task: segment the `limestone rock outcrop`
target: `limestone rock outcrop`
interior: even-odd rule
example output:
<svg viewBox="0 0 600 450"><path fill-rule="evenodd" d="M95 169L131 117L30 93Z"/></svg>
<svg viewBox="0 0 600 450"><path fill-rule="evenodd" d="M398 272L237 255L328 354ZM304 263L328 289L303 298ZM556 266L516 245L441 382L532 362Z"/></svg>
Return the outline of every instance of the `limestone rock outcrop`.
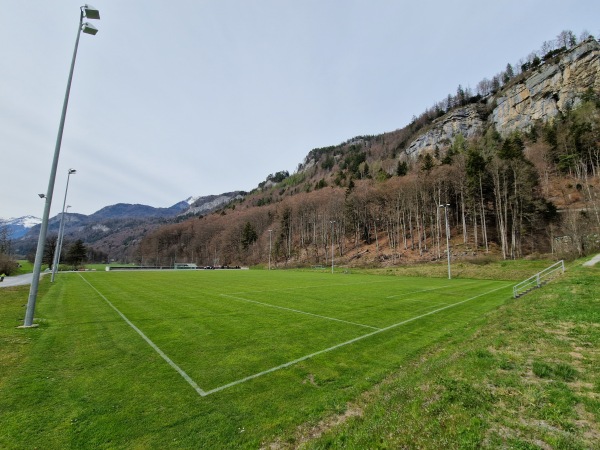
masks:
<svg viewBox="0 0 600 450"><path fill-rule="evenodd" d="M417 155L424 151L433 150L436 145L441 146L446 145L452 141L457 134L462 134L466 139L474 136L482 130L484 123L476 105L469 105L454 110L440 118L435 120L430 128L414 140L406 149L406 153L410 155L416 154Z"/></svg>
<svg viewBox="0 0 600 450"><path fill-rule="evenodd" d="M576 108L581 102L581 98L590 87L596 92L600 91L600 45L595 39L589 39L568 51L559 57L558 61L544 63L539 69L524 80L509 87L501 92L495 99L497 105L494 109L490 117L498 132L505 135L514 131L527 130L537 119L544 122L553 118L560 112L564 112L569 108Z"/></svg>
<svg viewBox="0 0 600 450"><path fill-rule="evenodd" d="M600 92L600 43L591 38L562 53L541 65L535 70L526 74L520 79L515 79L497 94L488 98L487 103L492 112L487 119L483 119L484 115L479 110L480 105L470 105L456 109L437 119L406 147L406 154L417 155L425 151L433 151L437 145L441 147L450 144L459 133L468 139L482 132L486 125L491 123L501 135L507 135L515 131L526 131L537 121L549 121L559 113L578 106L586 92L591 89L596 93Z"/></svg>

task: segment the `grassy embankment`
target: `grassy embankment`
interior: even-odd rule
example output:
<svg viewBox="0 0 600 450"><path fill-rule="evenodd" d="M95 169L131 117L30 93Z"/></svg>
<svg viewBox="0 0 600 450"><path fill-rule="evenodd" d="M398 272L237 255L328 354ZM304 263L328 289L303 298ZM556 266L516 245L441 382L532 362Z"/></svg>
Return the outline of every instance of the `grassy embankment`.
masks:
<svg viewBox="0 0 600 450"><path fill-rule="evenodd" d="M536 290L517 300L511 300L497 310L489 313L479 327L466 327L447 341L431 347L426 352L350 405L356 413L340 426L328 426L327 421L316 428L305 427L296 434L296 442L304 440L308 448L444 448L589 449L600 447L600 268L583 268L580 263L571 264L565 275L541 289ZM521 264L511 262L506 264L512 270ZM505 277L502 271L496 271L496 277Z"/></svg>

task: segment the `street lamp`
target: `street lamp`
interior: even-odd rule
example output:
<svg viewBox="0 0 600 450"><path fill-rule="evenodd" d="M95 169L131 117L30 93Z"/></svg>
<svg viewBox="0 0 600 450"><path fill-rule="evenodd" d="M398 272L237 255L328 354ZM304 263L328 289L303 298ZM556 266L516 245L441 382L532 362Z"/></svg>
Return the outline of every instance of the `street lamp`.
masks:
<svg viewBox="0 0 600 450"><path fill-rule="evenodd" d="M451 204L441 204L440 203L439 208L444 208L445 214L446 239L447 258L448 264L448 279L451 279L451 265L450 261L449 242L449 234L448 219L447 210L450 205Z"/></svg>
<svg viewBox="0 0 600 450"><path fill-rule="evenodd" d="M272 229L270 229L268 230L269 234L269 270L271 270L271 257L272 239Z"/></svg>
<svg viewBox="0 0 600 450"><path fill-rule="evenodd" d="M331 272L333 275L334 271L334 225L336 222L334 221L330 221L332 227L331 240Z"/></svg>
<svg viewBox="0 0 600 450"><path fill-rule="evenodd" d="M49 179L48 188L45 198L45 204L38 241L32 279L24 322L22 328L28 328L33 326L33 320L43 257L50 210L51 205L60 151L69 97L81 31L87 34L95 35L98 30L88 23L83 24L83 18L92 19L100 19L99 10L89 5L80 6L80 16L77 34L68 80L55 147L54 155Z"/></svg>
<svg viewBox="0 0 600 450"><path fill-rule="evenodd" d="M52 271L51 282L54 282L57 270L60 260L60 256L61 252L64 233L64 227L65 211L67 195L69 183L69 179L71 174L76 174L76 169L69 169L68 174L64 198L60 224L59 226L58 239L54 255L54 259L52 267Z"/></svg>

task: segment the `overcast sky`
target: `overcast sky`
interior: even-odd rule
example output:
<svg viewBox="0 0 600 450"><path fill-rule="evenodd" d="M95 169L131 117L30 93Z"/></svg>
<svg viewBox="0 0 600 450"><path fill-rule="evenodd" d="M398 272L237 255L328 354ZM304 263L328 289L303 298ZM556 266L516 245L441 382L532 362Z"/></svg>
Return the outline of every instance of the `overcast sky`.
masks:
<svg viewBox="0 0 600 450"><path fill-rule="evenodd" d="M92 0L101 13L97 36L81 35L50 216L61 212L68 168L77 169L70 182L68 200L72 212L89 214L114 203L138 203L165 208L193 196L252 189L269 174L285 169L292 173L311 149L338 144L355 136L396 130L461 86L474 88L481 79L492 76L537 49L565 29L600 36L600 4L599 0L512 0L501 1L463 0L182 0L178 1ZM82 1L1 0L0 19L0 217L42 216L44 204L37 194L46 192Z"/></svg>

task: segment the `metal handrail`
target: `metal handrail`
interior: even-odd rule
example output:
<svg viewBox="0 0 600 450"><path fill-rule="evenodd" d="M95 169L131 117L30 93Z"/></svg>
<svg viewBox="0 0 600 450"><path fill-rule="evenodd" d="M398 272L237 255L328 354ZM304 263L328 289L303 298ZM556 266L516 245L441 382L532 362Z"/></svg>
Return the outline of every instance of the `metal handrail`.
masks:
<svg viewBox="0 0 600 450"><path fill-rule="evenodd" d="M536 274L526 280L519 283L513 287L513 297L516 298L520 295L520 291L524 292L531 288L536 287L540 287L544 279L545 279L552 275L558 271L562 273L565 271L564 260L561 260Z"/></svg>

